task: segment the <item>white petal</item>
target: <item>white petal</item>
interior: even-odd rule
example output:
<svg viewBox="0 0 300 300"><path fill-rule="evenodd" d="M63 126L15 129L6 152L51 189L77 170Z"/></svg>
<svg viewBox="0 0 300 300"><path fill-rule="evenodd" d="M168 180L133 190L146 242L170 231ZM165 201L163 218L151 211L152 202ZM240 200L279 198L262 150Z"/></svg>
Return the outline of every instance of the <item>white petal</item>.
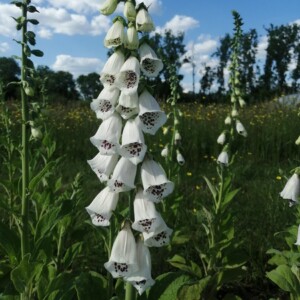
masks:
<svg viewBox="0 0 300 300"><path fill-rule="evenodd" d="M229 157L227 152L226 151L222 151L219 155L217 159L217 162L223 164L227 166L229 161Z"/></svg>
<svg viewBox="0 0 300 300"><path fill-rule="evenodd" d="M150 32L154 30L155 28L152 20L147 10L143 8L139 10L136 17L136 26L137 30L145 32Z"/></svg>
<svg viewBox="0 0 300 300"><path fill-rule="evenodd" d="M115 10L118 4L118 1L116 0L106 0L103 4L100 9L100 12L105 15L109 15L113 13Z"/></svg>
<svg viewBox="0 0 300 300"><path fill-rule="evenodd" d="M114 170L113 174L111 178L108 182L108 186L115 192L117 193L132 190L130 189L136 188L134 184L137 168L138 167L129 160L123 157L121 157L116 166Z"/></svg>
<svg viewBox="0 0 300 300"><path fill-rule="evenodd" d="M121 21L118 21L114 22L110 29L108 31L104 40L104 46L108 48L117 47L123 44L124 44L125 38L124 26L122 22Z"/></svg>
<svg viewBox="0 0 300 300"><path fill-rule="evenodd" d="M294 202L298 202L300 195L300 177L295 172L289 179L286 184L283 190L281 191L280 196L284 199L286 199L294 201Z"/></svg>
<svg viewBox="0 0 300 300"><path fill-rule="evenodd" d="M159 228L153 232L148 232L150 233L145 232L143 233L144 241L145 245L149 247L160 247L166 245L170 242L170 235L172 234L173 230L167 227L167 226L164 221Z"/></svg>
<svg viewBox="0 0 300 300"><path fill-rule="evenodd" d="M139 119L135 118L137 119L130 119L126 122L122 135L122 145L120 148L119 152L121 156L128 158L132 163L137 164L143 161L145 154L147 150L147 147L145 143L143 134L139 126Z"/></svg>
<svg viewBox="0 0 300 300"><path fill-rule="evenodd" d="M297 238L297 240L295 244L295 245L300 246L300 224L298 227Z"/></svg>
<svg viewBox="0 0 300 300"><path fill-rule="evenodd" d="M221 133L217 139L217 143L223 145L224 144L226 140L226 136L224 132L222 133Z"/></svg>
<svg viewBox="0 0 300 300"><path fill-rule="evenodd" d="M147 133L154 135L159 128L166 122L167 118L166 114L160 109L159 105L153 96L146 90L144 90L140 96L139 99L139 116L142 123L142 130Z"/></svg>
<svg viewBox="0 0 300 300"><path fill-rule="evenodd" d="M90 138L91 142L98 148L101 154L106 155L111 155L116 154L118 150L122 127L122 120L118 114L115 113L107 119L102 122L99 128L94 136Z"/></svg>
<svg viewBox="0 0 300 300"><path fill-rule="evenodd" d="M240 121L237 120L236 123L236 129L239 134L245 137L247 137L247 132L243 125Z"/></svg>
<svg viewBox="0 0 300 300"><path fill-rule="evenodd" d="M99 153L91 160L86 161L88 162L91 168L96 174L100 180L102 182L107 181L109 176L110 176L118 160L118 155L110 155L112 156L107 155L103 155Z"/></svg>
<svg viewBox="0 0 300 300"><path fill-rule="evenodd" d="M163 68L163 64L162 62L157 56L153 50L148 44L145 43L140 46L139 51L141 59L141 69L146 76L152 77L156 77Z"/></svg>
<svg viewBox="0 0 300 300"><path fill-rule="evenodd" d="M180 166L184 165L185 161L185 160L182 154L177 150L176 152L177 152L176 158L179 165L182 165Z"/></svg>
<svg viewBox="0 0 300 300"><path fill-rule="evenodd" d="M133 93L128 95L123 92L121 92L119 99L119 105L117 106L116 111L120 114L122 118L126 120L130 118L134 115L138 114L139 110L138 101L138 96L137 92Z"/></svg>
<svg viewBox="0 0 300 300"><path fill-rule="evenodd" d="M111 255L108 262L104 264L105 268L111 273L114 278L129 276L133 273L138 269L137 255L136 248L136 243L130 227L131 226L125 224L124 228L119 232L113 244Z"/></svg>
<svg viewBox="0 0 300 300"><path fill-rule="evenodd" d="M164 171L160 164L150 159L145 159L141 167L141 174L142 182L144 190L144 194L153 202L159 202L168 195L173 192L174 188L174 183L168 180Z"/></svg>
<svg viewBox="0 0 300 300"><path fill-rule="evenodd" d="M97 226L106 226L110 225L110 224L109 220L112 214L112 211L116 208L119 196L118 195L118 194L112 192L109 187L106 187L95 197L91 204L87 207L86 208L87 212L89 213L92 220L92 223Z"/></svg>

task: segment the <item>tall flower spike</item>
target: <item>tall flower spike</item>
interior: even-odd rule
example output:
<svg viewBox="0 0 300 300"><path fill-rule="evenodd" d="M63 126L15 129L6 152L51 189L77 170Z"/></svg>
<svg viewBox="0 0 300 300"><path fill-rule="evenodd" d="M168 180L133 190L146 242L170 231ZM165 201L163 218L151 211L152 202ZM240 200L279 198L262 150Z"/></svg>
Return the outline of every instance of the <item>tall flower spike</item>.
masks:
<svg viewBox="0 0 300 300"><path fill-rule="evenodd" d="M129 119L126 123L123 130L122 137L122 145L119 152L122 156L129 159L132 163L136 164L136 165L142 161L143 161L147 148L146 144L145 143L143 134L140 128L139 118L134 118L136 119Z"/></svg>
<svg viewBox="0 0 300 300"><path fill-rule="evenodd" d="M280 195L283 199L287 199L293 202L292 204L294 204L298 202L300 195L300 177L298 174L294 173L289 179L286 184L283 190L281 191Z"/></svg>
<svg viewBox="0 0 300 300"><path fill-rule="evenodd" d="M156 77L163 68L163 64L162 62L157 56L153 50L148 44L144 43L139 47L140 59L141 69L146 76L151 77Z"/></svg>
<svg viewBox="0 0 300 300"><path fill-rule="evenodd" d="M108 186L116 193L128 191L136 187L134 184L137 168L138 167L129 160L127 158L121 157L118 162L114 170L111 178L108 182Z"/></svg>
<svg viewBox="0 0 300 300"><path fill-rule="evenodd" d="M139 116L142 123L142 130L147 133L154 135L159 128L166 122L167 118L166 114L160 109L159 105L153 96L145 89L139 97Z"/></svg>
<svg viewBox="0 0 300 300"><path fill-rule="evenodd" d="M130 56L125 62L119 72L116 79L116 84L120 90L126 94L131 94L137 92L138 85L140 76L140 66L139 62L136 57L132 56Z"/></svg>
<svg viewBox="0 0 300 300"><path fill-rule="evenodd" d="M138 271L137 271L130 276L129 277L125 277L125 280L131 283L137 290L140 296L147 288L148 288L152 286L155 282L152 278L151 273L151 258L149 249L144 245L143 241L139 239L137 243L137 253Z"/></svg>
<svg viewBox="0 0 300 300"><path fill-rule="evenodd" d="M99 128L94 136L90 138L92 144L96 146L102 155L111 155L116 154L118 150L122 127L122 120L120 116L115 113L107 119L102 122Z"/></svg>
<svg viewBox="0 0 300 300"><path fill-rule="evenodd" d="M135 197L134 204L134 216L135 220L133 224L132 223L132 228L138 231L143 232L147 232L147 233L156 231L160 227L163 222L163 220L160 214L156 211L154 203L148 200L144 194L142 188L141 190L140 188Z"/></svg>
<svg viewBox="0 0 300 300"><path fill-rule="evenodd" d="M147 158L143 162L141 168L141 174L142 182L144 190L144 194L152 201L157 203L174 191L174 183L168 180L164 171L160 164L151 159Z"/></svg>
<svg viewBox="0 0 300 300"><path fill-rule="evenodd" d="M111 273L114 278L124 277L128 277L136 271L138 270L137 254L136 247L136 243L133 235L131 230L129 222L126 221L124 226L117 236L114 242L109 260L109 261L104 264L105 268Z"/></svg>
<svg viewBox="0 0 300 300"><path fill-rule="evenodd" d="M137 92L133 93L134 94L127 95L123 92L121 92L119 99L119 103L117 107L116 106L116 111L120 114L122 118L126 120L128 119L139 112L138 100L138 96Z"/></svg>
<svg viewBox="0 0 300 300"><path fill-rule="evenodd" d="M110 224L109 220L112 214L112 211L114 211L117 205L118 199L119 199L119 195L111 191L109 187L106 187L96 196L92 202L86 209L90 216L93 224L97 226L109 226Z"/></svg>
<svg viewBox="0 0 300 300"><path fill-rule="evenodd" d="M118 0L106 0L103 4L100 9L100 12L104 15L108 15L112 14L115 10L118 4Z"/></svg>
<svg viewBox="0 0 300 300"><path fill-rule="evenodd" d="M124 29L126 22L121 16L117 17L113 20L113 24L111 28L108 31L104 40L104 46L108 48L117 47L123 45L125 41L125 33Z"/></svg>
<svg viewBox="0 0 300 300"><path fill-rule="evenodd" d="M159 247L167 245L170 241L170 237L173 231L173 230L168 227L165 223L164 220L159 227L155 231L147 233L148 232L143 232L144 242L145 245L149 247Z"/></svg>
<svg viewBox="0 0 300 300"><path fill-rule="evenodd" d="M119 50L118 50L112 54L107 61L102 70L100 74L100 80L105 88L112 88L116 87L115 83L116 79L116 76L119 72L125 60L124 54Z"/></svg>
<svg viewBox="0 0 300 300"><path fill-rule="evenodd" d="M118 89L114 88L112 89L104 88L96 99L91 102L90 106L92 110L96 112L96 117L100 119L106 119L112 115L115 109L116 104L120 93Z"/></svg>
<svg viewBox="0 0 300 300"><path fill-rule="evenodd" d="M87 161L91 168L96 174L100 180L102 182L103 182L107 181L113 170L118 160L118 155L114 155L108 156L110 155L103 155L99 153L92 159Z"/></svg>
<svg viewBox="0 0 300 300"><path fill-rule="evenodd" d="M136 23L136 27L138 31L146 32L150 32L154 30L155 28L151 17L148 12L148 10L144 3L142 3L138 6L137 10Z"/></svg>
<svg viewBox="0 0 300 300"><path fill-rule="evenodd" d="M134 50L138 49L139 45L139 42L137 30L136 31L135 24L132 22L131 21L128 25L128 28L126 32L125 45L126 48L130 50Z"/></svg>

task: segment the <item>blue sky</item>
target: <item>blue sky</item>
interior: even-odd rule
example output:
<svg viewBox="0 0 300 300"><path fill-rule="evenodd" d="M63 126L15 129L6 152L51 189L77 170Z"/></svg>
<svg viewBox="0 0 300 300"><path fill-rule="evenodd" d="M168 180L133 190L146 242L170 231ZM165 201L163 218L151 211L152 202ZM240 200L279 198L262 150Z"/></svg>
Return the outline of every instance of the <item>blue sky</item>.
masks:
<svg viewBox="0 0 300 300"><path fill-rule="evenodd" d="M267 44L264 27L268 27L271 24L278 25L296 22L300 24L300 0L196 0L192 1L166 0L144 0L147 5L151 4L150 10L158 32L162 32L166 28L171 29L175 32L184 30L185 34L185 42L188 53L194 53L194 59L197 66L197 74L196 81L198 81L203 64L214 65L218 62L210 56L216 49L220 37L227 33L231 33L233 26L231 11L236 9L243 18L245 31L251 28L256 28L260 36L259 41L258 58L264 59L264 50ZM57 71L62 70L71 72L75 77L81 74L86 74L92 72L100 72L106 59L107 50L103 45L104 36L111 24L112 16L101 16L98 9L105 0L31 0L39 8L40 14L34 15L40 20L40 25L34 28L37 34L37 48L42 49L46 55L42 58L35 59L36 65L47 65ZM0 0L0 56L9 56L19 54L19 47L11 39L19 37L14 29L15 24L10 16L17 16L18 10L7 1ZM191 78L191 66L186 63L180 71L184 76L183 85L186 90L190 90L192 85ZM122 5L118 10L122 15Z"/></svg>

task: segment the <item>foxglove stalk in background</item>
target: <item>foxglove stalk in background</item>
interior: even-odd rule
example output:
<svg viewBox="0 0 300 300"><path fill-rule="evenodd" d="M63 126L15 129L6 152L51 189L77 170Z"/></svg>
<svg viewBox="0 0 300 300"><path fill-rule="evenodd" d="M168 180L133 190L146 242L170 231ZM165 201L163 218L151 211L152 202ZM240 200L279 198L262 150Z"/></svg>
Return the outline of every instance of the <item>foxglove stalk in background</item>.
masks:
<svg viewBox="0 0 300 300"><path fill-rule="evenodd" d="M100 80L105 88L112 88L116 87L115 80L116 82L116 76L119 72L125 61L125 58L123 53L119 50L118 50L112 54L107 61L102 70L100 74Z"/></svg>
<svg viewBox="0 0 300 300"><path fill-rule="evenodd" d="M125 62L121 68L119 73L117 75L116 80L116 84L120 90L126 94L131 94L137 92L138 84L139 84L140 72L140 66L139 62L137 58L133 56L130 56Z"/></svg>
<svg viewBox="0 0 300 300"><path fill-rule="evenodd" d="M143 161L147 148L146 144L145 143L143 133L141 129L140 128L140 122L138 118L134 118L136 119L128 119L124 127L122 135L122 145L121 145L119 153L124 157L129 159L132 163L136 164L136 165L142 161Z"/></svg>
<svg viewBox="0 0 300 300"><path fill-rule="evenodd" d="M137 290L140 296L147 288L148 288L152 286L155 282L152 278L151 273L151 258L149 249L144 245L143 241L139 239L137 243L137 253L138 271L134 272L131 276L123 278L132 284Z"/></svg>
<svg viewBox="0 0 300 300"><path fill-rule="evenodd" d="M135 24L132 22L131 21L128 25L128 28L126 32L125 43L125 47L130 50L134 50L138 49L139 45L139 42L137 30L136 31Z"/></svg>
<svg viewBox="0 0 300 300"><path fill-rule="evenodd" d="M141 174L142 182L144 190L144 193L148 198L150 200L157 203L174 191L174 183L168 180L166 176L165 172L160 164L156 162L152 159L146 158L143 162L141 168Z"/></svg>
<svg viewBox="0 0 300 300"><path fill-rule="evenodd" d="M247 137L247 132L242 123L238 120L236 122L236 129L239 134L245 137Z"/></svg>
<svg viewBox="0 0 300 300"><path fill-rule="evenodd" d="M294 173L289 179L286 184L284 188L280 193L280 195L283 199L287 199L293 202L293 203L297 203L299 201L300 193L300 177L298 174Z"/></svg>
<svg viewBox="0 0 300 300"><path fill-rule="evenodd" d="M100 9L100 12L104 15L108 15L112 14L115 10L118 4L118 0L106 0L103 4Z"/></svg>
<svg viewBox="0 0 300 300"><path fill-rule="evenodd" d="M103 182L107 181L112 172L113 171L118 160L118 156L117 154L113 155L103 155L99 153L92 159L87 161L91 168L96 174L101 182Z"/></svg>
<svg viewBox="0 0 300 300"><path fill-rule="evenodd" d="M229 161L229 157L228 153L226 149L223 149L221 153L219 155L217 159L217 162L222 164L226 166L228 166Z"/></svg>
<svg viewBox="0 0 300 300"><path fill-rule="evenodd" d="M159 228L158 227L155 231L147 233L148 232L143 232L144 244L149 247L159 247L167 245L170 241L170 237L173 231L173 230L168 227L165 223L166 222L162 221Z"/></svg>
<svg viewBox="0 0 300 300"><path fill-rule="evenodd" d="M136 242L130 227L130 222L126 221L123 228L118 234L114 242L109 260L109 261L104 264L105 268L109 271L114 278L123 277L130 277L134 272L138 270L138 266L136 246Z"/></svg>
<svg viewBox="0 0 300 300"><path fill-rule="evenodd" d="M127 95L123 92L122 91L119 98L119 102L117 108L116 106L116 111L119 113L122 118L126 120L135 115L138 114L139 110L138 99L138 93L136 92L129 95Z"/></svg>
<svg viewBox="0 0 300 300"><path fill-rule="evenodd" d="M92 202L86 209L90 216L93 224L97 226L109 226L110 224L109 220L111 216L117 205L119 197L119 194L112 192L109 187L106 187L96 196Z"/></svg>
<svg viewBox="0 0 300 300"><path fill-rule="evenodd" d="M182 165L180 166L184 165L185 161L184 157L183 156L177 148L176 153L176 159L179 165Z"/></svg>
<svg viewBox="0 0 300 300"><path fill-rule="evenodd" d="M129 22L135 22L137 12L136 14L136 12L135 5L133 0L126 0L124 7L124 12L123 10L124 15L128 21Z"/></svg>
<svg viewBox="0 0 300 300"><path fill-rule="evenodd" d="M166 114L162 111L161 110L159 105L153 96L145 89L141 94L139 97L139 117L142 123L141 125L144 132L154 135L161 126L165 123L167 119Z"/></svg>
<svg viewBox="0 0 300 300"><path fill-rule="evenodd" d="M108 185L111 189L113 191L116 193L128 191L136 187L134 184L137 168L138 167L129 160L127 158L121 157L116 165L110 180L108 181Z"/></svg>
<svg viewBox="0 0 300 300"><path fill-rule="evenodd" d="M162 62L157 56L153 50L148 44L144 43L139 47L140 61L141 69L146 76L151 77L156 77L163 68L163 64Z"/></svg>
<svg viewBox="0 0 300 300"><path fill-rule="evenodd" d="M160 227L163 222L163 220L160 214L156 211L154 203L148 200L146 196L144 194L142 189L139 189L135 197L134 204L134 223L132 224L132 228L138 231L143 232L147 232L147 233L156 231Z"/></svg>
<svg viewBox="0 0 300 300"><path fill-rule="evenodd" d="M138 6L137 10L136 21L136 27L138 31L146 32L150 32L154 30L155 28L154 24L151 17L148 12L148 10L144 3L142 3Z"/></svg>
<svg viewBox="0 0 300 300"><path fill-rule="evenodd" d="M124 29L126 22L122 17L117 17L113 20L113 24L111 27L108 31L104 40L104 46L108 48L117 47L123 45L125 41L125 33Z"/></svg>
<svg viewBox="0 0 300 300"><path fill-rule="evenodd" d="M122 120L120 116L115 113L107 119L102 122L99 128L94 136L90 138L92 144L96 146L101 154L104 155L112 155L117 153L119 146L119 142L121 134L122 128Z"/></svg>
<svg viewBox="0 0 300 300"><path fill-rule="evenodd" d="M116 103L117 103L120 92L117 88L110 89L106 88L104 88L100 93L98 97L91 102L90 106L92 110L96 112L96 117L100 119L106 119L112 115L115 110Z"/></svg>

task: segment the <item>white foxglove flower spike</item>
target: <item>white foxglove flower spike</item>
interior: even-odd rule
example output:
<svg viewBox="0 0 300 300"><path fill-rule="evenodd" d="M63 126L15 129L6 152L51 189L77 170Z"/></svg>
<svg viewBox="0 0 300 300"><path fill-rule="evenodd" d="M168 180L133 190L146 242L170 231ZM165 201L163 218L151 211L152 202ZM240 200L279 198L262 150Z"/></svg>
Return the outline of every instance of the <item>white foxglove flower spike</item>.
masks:
<svg viewBox="0 0 300 300"><path fill-rule="evenodd" d="M152 286L155 282L152 278L151 273L151 258L149 249L146 247L141 239L139 239L137 243L137 253L138 271L137 271L130 276L129 277L125 277L124 279L132 284L137 290L140 296L147 288L148 288Z"/></svg>
<svg viewBox="0 0 300 300"><path fill-rule="evenodd" d="M300 246L300 224L298 227L297 238L297 240L295 244L295 245Z"/></svg>
<svg viewBox="0 0 300 300"><path fill-rule="evenodd" d="M239 134L245 137L247 137L247 132L242 123L238 120L236 122L236 129Z"/></svg>
<svg viewBox="0 0 300 300"><path fill-rule="evenodd" d="M119 195L111 191L109 187L105 187L94 199L92 202L86 209L90 216L93 224L97 226L109 226L110 224L109 220L118 203Z"/></svg>
<svg viewBox="0 0 300 300"><path fill-rule="evenodd" d="M217 162L226 166L228 166L229 162L229 157L228 153L226 149L224 149L219 155L217 159Z"/></svg>
<svg viewBox="0 0 300 300"><path fill-rule="evenodd" d="M148 200L146 196L144 194L142 189L139 189L135 197L134 204L134 223L132 224L132 228L138 231L143 232L147 232L147 233L156 231L160 227L163 222L163 220L160 214L156 211L154 203Z"/></svg>
<svg viewBox="0 0 300 300"><path fill-rule="evenodd" d="M137 12L136 11L134 1L130 0L126 0L124 7L124 16L127 18L128 22L133 22L135 21Z"/></svg>
<svg viewBox="0 0 300 300"><path fill-rule="evenodd" d="M107 181L113 170L118 160L118 155L103 155L99 153L92 159L87 161L91 168L96 174L101 182L103 182Z"/></svg>
<svg viewBox="0 0 300 300"><path fill-rule="evenodd" d="M154 30L155 28L151 17L148 12L148 10L144 3L142 3L138 6L137 10L136 21L136 27L138 31L146 32L150 32Z"/></svg>
<svg viewBox="0 0 300 300"><path fill-rule="evenodd" d="M116 87L115 80L116 82L116 76L119 72L125 60L124 54L119 50L118 50L112 54L107 61L102 70L100 74L100 80L105 88L112 88Z"/></svg>
<svg viewBox="0 0 300 300"><path fill-rule="evenodd" d="M157 56L153 50L148 44L144 43L139 47L140 61L141 69L146 76L151 77L156 77L163 68L163 64L162 62Z"/></svg>
<svg viewBox="0 0 300 300"><path fill-rule="evenodd" d="M104 88L96 99L93 100L90 105L91 109L96 112L96 117L100 119L106 119L112 115L115 110L115 107L120 93L118 89L114 88L112 89Z"/></svg>
<svg viewBox="0 0 300 300"><path fill-rule="evenodd" d="M117 7L118 3L118 0L106 0L103 4L100 9L100 12L104 15L109 15L113 13Z"/></svg>
<svg viewBox="0 0 300 300"><path fill-rule="evenodd" d="M139 97L139 117L142 123L142 130L147 133L154 135L157 131L167 120L166 114L160 109L159 105L153 96L146 90L144 90Z"/></svg>
<svg viewBox="0 0 300 300"><path fill-rule="evenodd" d="M116 79L116 84L120 90L126 94L131 94L137 92L140 76L140 66L139 62L137 58L133 56L130 56L125 62L119 72Z"/></svg>
<svg viewBox="0 0 300 300"><path fill-rule="evenodd" d="M168 227L165 223L164 220L159 227L155 231L147 233L148 232L143 232L144 244L149 247L159 247L167 245L170 241L170 237L173 231L173 230Z"/></svg>
<svg viewBox="0 0 300 300"><path fill-rule="evenodd" d="M118 234L114 242L109 260L109 261L104 264L105 268L111 273L114 278L124 277L128 277L138 270L138 266L136 246L136 242L130 227L130 222L126 221L123 228Z"/></svg>
<svg viewBox="0 0 300 300"><path fill-rule="evenodd" d="M108 48L117 47L123 45L125 41L125 33L124 29L126 22L122 17L118 16L113 20L113 24L112 26L108 31L104 40L104 46Z"/></svg>
<svg viewBox="0 0 300 300"><path fill-rule="evenodd" d="M111 189L113 191L116 193L128 191L134 188L135 188L134 182L136 176L137 166L134 164L129 160L127 158L121 157L118 162L114 170L110 180L108 181L108 185Z"/></svg>
<svg viewBox="0 0 300 300"><path fill-rule="evenodd" d="M96 146L101 154L104 155L112 155L117 153L119 146L119 142L121 134L122 126L122 120L120 116L115 113L107 119L102 122L99 128L94 136L90 138L92 144Z"/></svg>
<svg viewBox="0 0 300 300"><path fill-rule="evenodd" d="M137 92L133 93L134 94L127 95L123 92L121 92L119 99L119 103L117 107L116 106L116 111L120 114L122 118L126 120L130 118L134 115L136 115L139 111L138 100L138 96Z"/></svg>
<svg viewBox="0 0 300 300"><path fill-rule="evenodd" d="M141 174L142 182L144 190L144 194L152 201L157 203L174 191L174 183L168 180L166 176L165 172L160 164L151 159L147 158L143 162L141 168Z"/></svg>
<svg viewBox="0 0 300 300"><path fill-rule="evenodd" d="M287 199L295 203L296 203L299 201L300 193L300 177L298 174L294 173L289 179L286 184L284 188L280 193L280 195L283 199Z"/></svg>
<svg viewBox="0 0 300 300"><path fill-rule="evenodd" d="M176 157L178 164L182 166L183 164L184 166L185 160L183 156L178 149L177 151L176 149Z"/></svg>
<svg viewBox="0 0 300 300"><path fill-rule="evenodd" d="M139 163L143 161L147 148L142 131L140 128L140 122L138 118L134 118L136 119L128 119L124 127L122 135L122 145L120 148L119 152L123 157L127 158L133 163L137 165Z"/></svg>
<svg viewBox="0 0 300 300"><path fill-rule="evenodd" d="M134 23L130 22L128 25L128 28L126 34L125 43L125 47L130 50L134 50L138 49L139 45L139 40L137 31Z"/></svg>

